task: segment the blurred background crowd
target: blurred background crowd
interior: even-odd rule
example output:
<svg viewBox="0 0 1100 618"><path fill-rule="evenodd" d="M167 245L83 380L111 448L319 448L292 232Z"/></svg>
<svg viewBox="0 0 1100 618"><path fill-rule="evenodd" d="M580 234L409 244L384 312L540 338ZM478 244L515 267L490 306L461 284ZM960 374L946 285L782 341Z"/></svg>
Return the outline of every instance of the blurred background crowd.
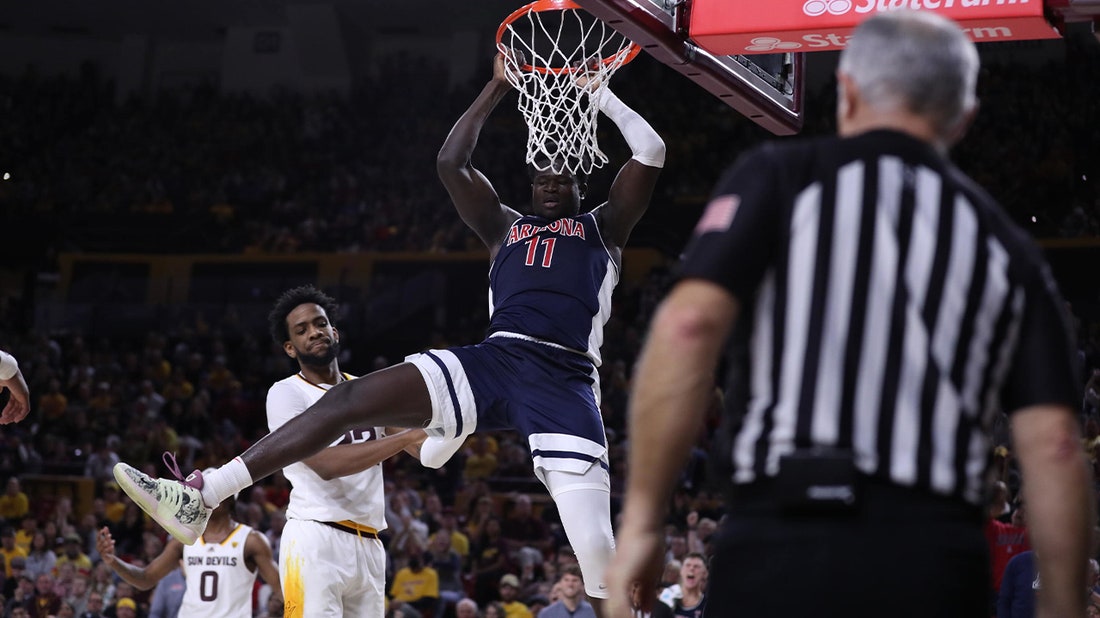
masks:
<svg viewBox="0 0 1100 618"><path fill-rule="evenodd" d="M113 84L89 64L76 75L44 75L32 69L0 77L0 217L7 273L0 288L0 345L17 356L32 391L33 411L22 424L1 428L2 616L148 616L151 596L116 579L95 553L95 529L110 527L120 556L141 563L160 553L165 537L113 484L110 467L119 460L142 462L158 477L162 451L176 452L183 470L220 464L266 433L264 400L268 386L295 371L280 348L267 339L264 322L244 318L231 302L130 328L126 314L97 314L111 329L42 326L38 294L65 254L249 254L401 252L439 256L482 249L454 212L434 173L434 157L449 128L489 75L442 90L446 69L428 59L395 54L345 95L276 91L268 97L223 93L210 84L118 99ZM403 454L385 463L390 580L404 571L434 570L439 583L435 596L407 598L395 587L394 607L405 615L456 616L465 597L485 616L524 617L562 594L558 576L574 561L549 498L533 476L527 446L507 432L476 435L446 467L431 471ZM1050 248L1100 248L1100 85L1100 51L1067 40L1065 58L1047 65L987 63L982 72L980 120L952 155L958 165L994 194L1018 222ZM674 262L714 181L740 151L771 136L695 88L653 88L671 77L661 65L641 59L616 76L615 91L649 120L668 143L668 162L649 213L635 234L636 244L658 250L665 259L619 287L606 335L601 372L613 478L613 513L622 481L626 398L632 366L649 318L674 274ZM722 517L721 481L710 448L720 414L716 405L687 466L667 519L668 552L661 600L696 594L704 584L710 539ZM360 336L335 318L348 341L340 367L360 375L422 348L479 341L486 319L482 286L465 292L479 312L436 306L434 320L402 334ZM1074 283L1066 284L1083 368L1081 414L1092 459L1100 449L1100 287L1087 253L1067 253L1057 265ZM998 419L989 535L997 589L1010 558L1026 550L1026 515L1016 498L1020 483L1003 418ZM522 164L524 127L517 113L502 104L482 135L475 160L507 203L522 206L529 191ZM278 474L254 486L236 505L238 519L264 532L277 552L289 487ZM827 80L807 94L806 136L832 131L832 83ZM602 139L614 165L628 154L612 132ZM338 300L362 302L372 289L329 289ZM591 195L606 195L607 170L593 175ZM269 616L264 587L256 585L255 615ZM269 305L281 288L256 301Z"/></svg>

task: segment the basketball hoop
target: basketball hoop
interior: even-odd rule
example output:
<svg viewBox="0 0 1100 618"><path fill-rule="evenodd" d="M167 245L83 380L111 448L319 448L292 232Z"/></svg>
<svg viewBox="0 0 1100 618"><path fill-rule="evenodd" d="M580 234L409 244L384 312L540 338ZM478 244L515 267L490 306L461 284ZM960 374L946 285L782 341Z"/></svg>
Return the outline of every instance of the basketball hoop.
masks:
<svg viewBox="0 0 1100 618"><path fill-rule="evenodd" d="M518 108L529 128L526 162L543 171L553 168L554 172L588 173L609 161L597 144L598 102L612 75L637 55L641 48L600 20L591 16L570 0L537 0L515 11L502 22L497 32L497 48L505 57L507 79L519 94Z"/></svg>

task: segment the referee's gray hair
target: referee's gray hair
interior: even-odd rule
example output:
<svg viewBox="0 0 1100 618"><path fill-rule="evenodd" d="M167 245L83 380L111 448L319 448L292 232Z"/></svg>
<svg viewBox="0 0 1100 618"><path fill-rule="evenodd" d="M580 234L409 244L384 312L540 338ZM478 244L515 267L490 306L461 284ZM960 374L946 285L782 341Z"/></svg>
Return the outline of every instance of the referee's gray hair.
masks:
<svg viewBox="0 0 1100 618"><path fill-rule="evenodd" d="M852 79L867 104L878 109L895 109L900 106L931 121L942 137L949 137L964 117L976 104L976 83L980 63L977 50L958 25L946 18L927 11L897 10L880 13L866 20L857 28L840 57L838 69Z"/></svg>

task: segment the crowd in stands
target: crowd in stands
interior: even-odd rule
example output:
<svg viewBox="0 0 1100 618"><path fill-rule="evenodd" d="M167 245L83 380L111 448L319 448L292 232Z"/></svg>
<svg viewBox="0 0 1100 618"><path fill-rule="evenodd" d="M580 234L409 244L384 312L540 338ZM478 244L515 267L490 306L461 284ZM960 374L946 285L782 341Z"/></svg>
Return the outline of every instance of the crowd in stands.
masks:
<svg viewBox="0 0 1100 618"><path fill-rule="evenodd" d="M488 76L488 68L469 83L449 86L445 67L422 59L402 55L383 62L375 75L361 78L349 96L275 91L267 98L221 93L212 84L166 90L147 96L120 96L91 64L78 77L41 75L31 70L17 76L0 76L0 137L5 145L5 180L0 183L0 208L10 219L49 222L47 244L56 250L173 252L448 251L481 246L454 214L434 171L434 158L449 128ZM1100 159L1094 147L1100 137L1100 111L1087 103L1100 95L1096 81L1082 76L1100 74L1100 50L1067 38L1065 60L1040 66L986 62L980 81L981 110L975 127L953 154L959 165L1003 202L1012 215L1039 237L1100 235ZM771 136L708 94L644 56L623 69L612 86L666 138L669 156L648 221L656 231L671 223L679 235L641 239L679 252L686 229L676 205L700 205L720 172L741 151ZM509 113L510 102L492 116L481 138L475 160L508 204L523 205L529 191L521 162L526 130L518 113ZM827 134L833 130L832 82L807 91L805 135ZM627 155L619 137L603 126L601 144L615 162ZM593 177L595 185L609 185L606 168Z"/></svg>
<svg viewBox="0 0 1100 618"><path fill-rule="evenodd" d="M49 250L277 252L328 251L454 251L479 246L454 213L434 174L434 156L446 132L482 82L441 93L442 69L416 59L394 60L348 97L280 92L267 99L221 94L209 86L117 101L112 86L89 67L78 78L28 74L0 78L0 128L13 180L0 183L0 211L7 220L49 221ZM0 429L0 520L3 564L1 616L150 616L150 595L114 578L95 552L95 530L109 526L121 557L137 563L159 554L165 537L113 484L110 467L117 461L140 462L157 477L161 451L176 452L183 470L221 464L267 432L263 406L267 387L294 371L280 348L227 314L220 319L173 325L123 338L91 340L80 333L0 332L0 341L20 359L35 405L25 422ZM476 435L447 466L431 471L403 454L386 463L388 580L393 615L521 618L576 590L565 584L575 564L551 502L531 473L527 448L510 432ZM1099 123L1095 81L1074 76L1099 74L1097 54L1079 53L1069 63L1040 68L988 65L982 75L983 114L953 158L1040 236L1100 236ZM667 139L669 163L653 210L702 202L719 172L741 149L768 136L709 96L671 95L651 87L662 68L640 63L614 85ZM704 584L709 543L722 517L722 497L709 470L709 442L719 419L714 410L669 508L662 602L696 597ZM626 398L631 368L650 316L672 274L662 267L638 284L620 286L606 334L601 375L613 481L613 513L624 470ZM989 530L997 581L1026 543L1026 521L1017 499L1020 482L1001 417L995 455L1003 488L993 503ZM497 113L482 135L478 163L508 202L521 204L526 193L519 114ZM1100 456L1100 318L1079 309L1077 329L1082 362L1090 371L1082 411L1091 458ZM262 530L278 551L289 487L279 474L258 484L237 502L237 519ZM94 496L86 511L74 494L41 491L44 479L61 475L89 478ZM809 94L807 133L825 134L831 127L828 88ZM390 363L362 354L340 361L352 374ZM143 237L121 223L134 218L171 231ZM276 616L260 586L255 596L256 615ZM14 304L2 298L0 324L14 324ZM123 232L87 224L94 219L118 222ZM654 238L675 252L684 238ZM609 141L613 161L624 153Z"/></svg>

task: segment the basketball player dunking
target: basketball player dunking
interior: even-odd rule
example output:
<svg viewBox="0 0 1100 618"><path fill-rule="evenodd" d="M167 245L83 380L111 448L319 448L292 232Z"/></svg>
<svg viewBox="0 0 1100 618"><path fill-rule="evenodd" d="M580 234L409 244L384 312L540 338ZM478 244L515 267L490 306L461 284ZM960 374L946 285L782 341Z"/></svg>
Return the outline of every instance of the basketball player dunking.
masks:
<svg viewBox="0 0 1100 618"><path fill-rule="evenodd" d="M601 92L600 109L619 128L634 156L618 171L606 202L586 213L579 212L586 188L584 180L571 172L533 171L531 204L525 215L501 203L491 183L470 162L480 131L489 114L510 90L503 56L497 55L492 79L454 126L438 155L437 170L461 217L490 249L490 336L480 344L426 352L408 357L405 363L337 384L302 414L290 420L219 470L178 481L151 478L123 463L115 467L116 478L131 497L176 537L189 541L201 533L207 509L253 482L321 450L344 432L361 426L424 427L429 435L419 455L426 466L441 467L474 430L515 429L528 438L536 476L548 487L583 572L586 591L596 606L606 597L605 570L613 552L607 448L599 405L598 368L604 325L609 315L612 291L618 280L622 246L648 206L665 154L664 143L647 122L609 91Z"/></svg>

